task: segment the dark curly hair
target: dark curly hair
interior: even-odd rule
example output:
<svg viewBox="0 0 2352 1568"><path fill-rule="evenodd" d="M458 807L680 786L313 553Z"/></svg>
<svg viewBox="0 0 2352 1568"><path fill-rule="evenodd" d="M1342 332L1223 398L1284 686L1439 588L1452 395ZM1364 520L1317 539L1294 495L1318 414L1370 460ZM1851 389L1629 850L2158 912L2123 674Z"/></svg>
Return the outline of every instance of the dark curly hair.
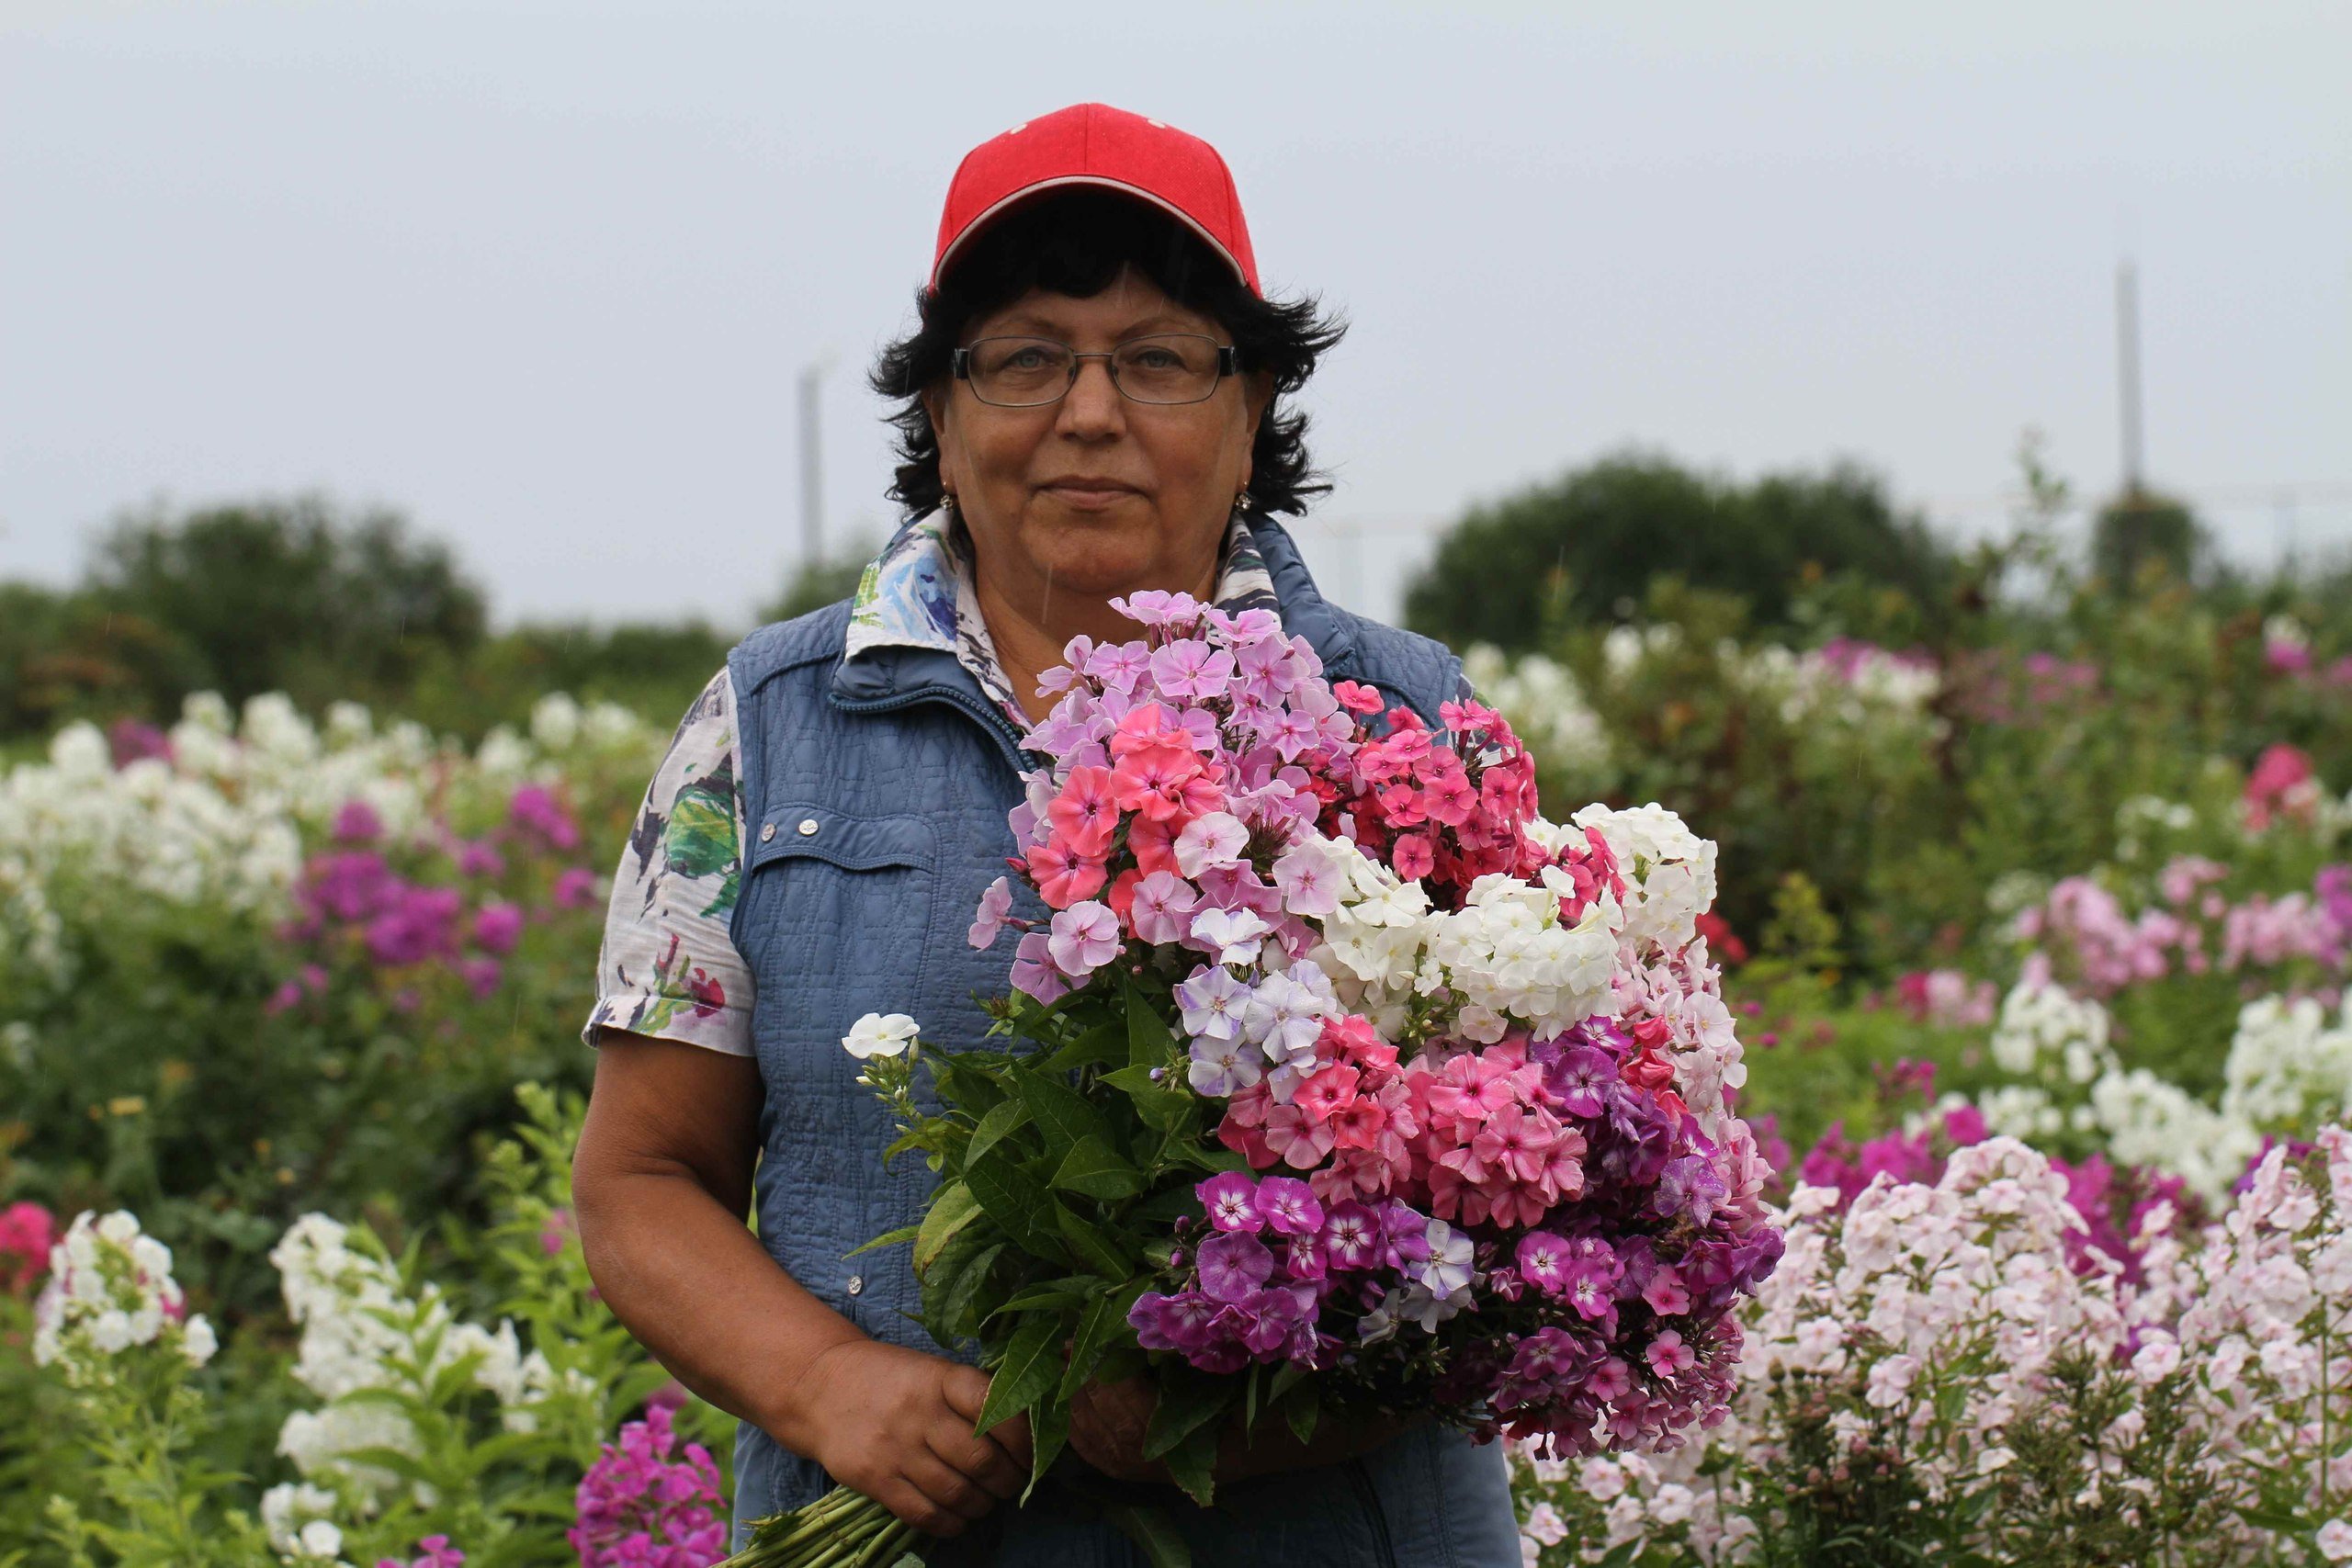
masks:
<svg viewBox="0 0 2352 1568"><path fill-rule="evenodd" d="M1002 216L974 240L947 273L935 298L918 292L919 328L879 351L868 382L880 396L902 400L888 418L897 428L899 462L888 495L911 517L934 510L942 500L938 441L918 394L950 375L952 355L967 324L1037 288L1085 299L1098 294L1131 265L1175 301L1216 319L1230 335L1242 373L1270 372L1275 394L1257 429L1248 492L1250 511L1296 515L1330 487L1311 465L1305 443L1308 415L1284 407L1281 398L1305 385L1321 355L1339 342L1347 328L1343 319L1323 313L1315 296L1283 303L1255 297L1196 234L1168 214L1140 200L1097 188L1075 188L1035 197Z"/></svg>

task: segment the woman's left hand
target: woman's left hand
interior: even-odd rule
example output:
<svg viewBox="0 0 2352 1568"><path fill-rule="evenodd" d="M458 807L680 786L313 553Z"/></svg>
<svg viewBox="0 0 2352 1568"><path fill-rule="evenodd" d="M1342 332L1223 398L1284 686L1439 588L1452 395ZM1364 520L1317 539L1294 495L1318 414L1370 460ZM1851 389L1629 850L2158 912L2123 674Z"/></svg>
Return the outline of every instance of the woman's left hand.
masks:
<svg viewBox="0 0 2352 1568"><path fill-rule="evenodd" d="M1340 1423L1325 1420L1310 1441L1301 1444L1283 1419L1262 1418L1254 1432L1245 1432L1237 1416L1223 1436L1214 1473L1219 1482L1238 1481L1260 1475L1338 1463L1383 1445L1414 1424L1412 1418L1383 1416ZM1158 1393L1148 1379L1136 1378L1114 1384L1087 1383L1072 1398L1069 1439L1070 1447L1099 1472L1119 1480L1168 1482L1171 1479L1163 1462L1143 1458L1143 1446Z"/></svg>

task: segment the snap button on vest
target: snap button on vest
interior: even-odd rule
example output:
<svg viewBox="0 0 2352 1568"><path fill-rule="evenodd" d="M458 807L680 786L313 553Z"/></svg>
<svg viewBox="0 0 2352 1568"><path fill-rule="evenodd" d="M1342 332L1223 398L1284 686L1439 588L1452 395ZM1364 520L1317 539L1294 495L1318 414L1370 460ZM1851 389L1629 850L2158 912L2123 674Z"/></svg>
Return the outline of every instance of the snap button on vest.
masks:
<svg viewBox="0 0 2352 1568"><path fill-rule="evenodd" d="M862 1293L864 1287L864 1281L862 1276L853 1275L846 1283L846 1291L849 1295L856 1296Z"/></svg>
<svg viewBox="0 0 2352 1568"><path fill-rule="evenodd" d="M820 825L815 818L803 818L798 824L797 830L802 836L806 837L817 835Z"/></svg>

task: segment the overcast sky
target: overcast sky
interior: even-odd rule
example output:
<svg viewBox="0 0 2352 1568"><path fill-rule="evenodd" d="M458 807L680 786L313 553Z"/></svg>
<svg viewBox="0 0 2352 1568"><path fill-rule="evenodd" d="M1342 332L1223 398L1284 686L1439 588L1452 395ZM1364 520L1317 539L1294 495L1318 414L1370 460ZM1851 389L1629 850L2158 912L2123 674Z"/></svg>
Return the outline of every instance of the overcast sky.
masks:
<svg viewBox="0 0 2352 1568"><path fill-rule="evenodd" d="M2141 268L2150 476L2200 496L2242 556L2352 536L2352 7L2330 3L1572 6L1173 3L1156 6L550 3L0 4L0 576L70 579L89 531L123 507L322 490L348 503L388 502L456 544L503 616L749 616L798 549L795 375L826 355L825 509L835 532L884 526L888 450L861 374L876 344L906 327L949 175L965 149L1023 118L1088 97L1162 118L1209 139L1232 164L1270 288L1319 293L1355 323L1306 396L1338 491L1300 530L1333 592L1382 614L1405 560L1465 504L1635 442L1738 475L1852 456L1957 528L1987 525L2022 426L2042 426L2058 468L2095 493L2118 478L2113 271L2127 252Z"/></svg>

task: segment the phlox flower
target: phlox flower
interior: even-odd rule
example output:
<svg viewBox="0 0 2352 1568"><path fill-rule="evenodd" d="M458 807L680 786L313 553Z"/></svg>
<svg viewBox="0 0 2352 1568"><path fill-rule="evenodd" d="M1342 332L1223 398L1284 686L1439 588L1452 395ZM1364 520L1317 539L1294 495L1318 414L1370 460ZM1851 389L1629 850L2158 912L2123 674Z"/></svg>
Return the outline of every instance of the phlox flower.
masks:
<svg viewBox="0 0 2352 1568"><path fill-rule="evenodd" d="M1034 931L1023 935L1017 945L1010 977L1012 986L1040 1003L1048 1005L1071 989L1069 982L1050 956L1047 932Z"/></svg>
<svg viewBox="0 0 2352 1568"><path fill-rule="evenodd" d="M1220 1232L1254 1234L1264 1228L1265 1221L1259 1209L1259 1183L1243 1172L1224 1172L1197 1184L1194 1191L1204 1204L1210 1224Z"/></svg>
<svg viewBox="0 0 2352 1568"><path fill-rule="evenodd" d="M910 1016L901 1013L880 1014L869 1012L859 1019L842 1040L843 1049L862 1061L876 1056L894 1057L904 1053L920 1033L919 1025Z"/></svg>
<svg viewBox="0 0 2352 1568"><path fill-rule="evenodd" d="M1057 839L1030 847L1025 860L1032 878L1046 903L1058 909L1090 898L1103 888L1107 879L1104 861L1098 856L1088 856Z"/></svg>
<svg viewBox="0 0 2352 1568"><path fill-rule="evenodd" d="M1220 1233L1203 1241L1197 1252L1202 1292L1215 1302L1239 1303L1272 1275L1274 1254L1253 1234Z"/></svg>
<svg viewBox="0 0 2352 1568"><path fill-rule="evenodd" d="M1082 982L1096 969L1114 959L1121 946L1118 919L1107 906L1091 899L1081 901L1056 913L1051 919L1047 950L1056 966L1074 982Z"/></svg>
<svg viewBox="0 0 2352 1568"><path fill-rule="evenodd" d="M1293 1236L1313 1236L1321 1230L1325 1212L1305 1181L1283 1176L1267 1176L1258 1185L1257 1204L1268 1229L1277 1234Z"/></svg>
<svg viewBox="0 0 2352 1568"><path fill-rule="evenodd" d="M1380 1245L1379 1216L1361 1202L1347 1199L1332 1205L1326 1213L1321 1236L1324 1256L1330 1267L1352 1270L1371 1267L1377 1259Z"/></svg>
<svg viewBox="0 0 2352 1568"><path fill-rule="evenodd" d="M1106 853L1119 823L1119 807L1114 803L1111 771L1099 767L1079 767L1069 770L1059 793L1047 807L1047 816L1057 840L1080 855L1094 859Z"/></svg>
<svg viewBox="0 0 2352 1568"><path fill-rule="evenodd" d="M1226 694L1237 667L1232 653L1196 639L1182 638L1155 650L1150 657L1150 673L1155 683L1164 694L1206 702Z"/></svg>
<svg viewBox="0 0 2352 1568"><path fill-rule="evenodd" d="M1008 879L1001 875L994 879L982 895L967 935L969 945L976 949L984 949L992 945L1004 927L1012 901Z"/></svg>
<svg viewBox="0 0 2352 1568"><path fill-rule="evenodd" d="M1230 865L1241 859L1250 835L1246 826L1227 812L1213 811L1198 817L1185 826L1173 843L1178 868L1185 876L1197 878L1210 867Z"/></svg>
<svg viewBox="0 0 2352 1568"><path fill-rule="evenodd" d="M1247 964L1256 962L1264 939L1272 930L1255 910L1211 908L1193 914L1187 944L1210 955L1220 964Z"/></svg>
<svg viewBox="0 0 2352 1568"><path fill-rule="evenodd" d="M1164 869L1144 874L1135 887L1129 916L1129 926L1137 939L1154 945L1170 945L1182 942L1190 932L1190 916L1199 903L1199 893L1190 883Z"/></svg>
<svg viewBox="0 0 2352 1568"><path fill-rule="evenodd" d="M1195 1038L1238 1041L1243 1037L1241 1018L1251 991L1221 964L1204 965L1173 990L1184 1032Z"/></svg>
<svg viewBox="0 0 2352 1568"><path fill-rule="evenodd" d="M1228 1099L1261 1080L1264 1069L1256 1051L1239 1039L1204 1036L1193 1040L1189 1048L1190 1062L1186 1080L1198 1094L1217 1099Z"/></svg>

